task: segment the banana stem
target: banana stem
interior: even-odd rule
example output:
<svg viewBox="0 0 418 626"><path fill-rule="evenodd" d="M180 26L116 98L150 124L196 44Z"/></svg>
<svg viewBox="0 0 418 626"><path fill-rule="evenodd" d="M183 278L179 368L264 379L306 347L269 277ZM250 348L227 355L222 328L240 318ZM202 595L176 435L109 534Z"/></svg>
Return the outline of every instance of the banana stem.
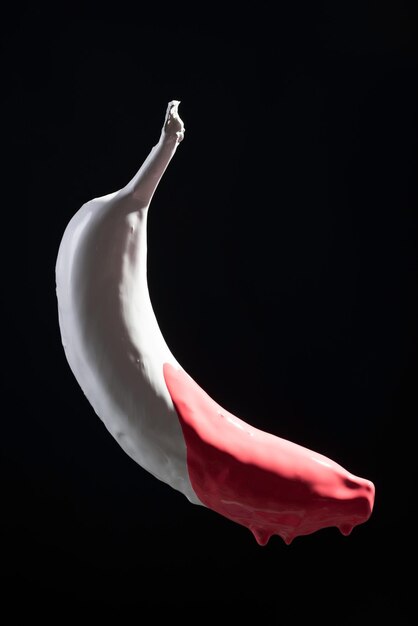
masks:
<svg viewBox="0 0 418 626"><path fill-rule="evenodd" d="M164 123L159 141L152 149L150 153L138 172L127 186L127 190L131 193L133 198L137 201L139 210L148 208L160 180L172 158L179 144L184 139L184 125L178 114L178 109L179 101L173 100L168 105Z"/></svg>

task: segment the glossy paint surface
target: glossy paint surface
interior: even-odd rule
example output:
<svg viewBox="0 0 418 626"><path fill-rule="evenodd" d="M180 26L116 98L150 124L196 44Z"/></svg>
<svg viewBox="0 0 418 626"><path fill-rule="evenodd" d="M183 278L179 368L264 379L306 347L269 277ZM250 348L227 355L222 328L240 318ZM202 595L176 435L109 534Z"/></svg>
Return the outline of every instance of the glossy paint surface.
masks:
<svg viewBox="0 0 418 626"><path fill-rule="evenodd" d="M259 544L266 544L272 534L279 534L287 544L297 535L305 535L328 526L336 526L347 535L353 526L367 520L373 507L374 487L370 482L354 476L326 457L251 426L225 410L207 395L181 367L165 342L153 310L147 283L147 222L149 206L160 180L184 136L184 125L178 114L179 101L170 101L160 138L133 179L119 191L87 202L71 219L64 233L58 253L56 271L58 314L63 347L71 370L92 407L124 451L148 472L185 495L190 502L208 507L230 519L251 529Z"/></svg>
<svg viewBox="0 0 418 626"><path fill-rule="evenodd" d="M255 428L225 410L206 394L184 371L166 363L164 367L164 377L180 420L186 442L188 470L193 488L201 502L208 507L230 519L249 528L260 545L265 545L272 535L279 535L288 545L296 536L309 534L326 527L336 526L347 536L354 526L366 521L372 512L374 500L374 486L370 481L354 476L338 464L324 456L301 446Z"/></svg>

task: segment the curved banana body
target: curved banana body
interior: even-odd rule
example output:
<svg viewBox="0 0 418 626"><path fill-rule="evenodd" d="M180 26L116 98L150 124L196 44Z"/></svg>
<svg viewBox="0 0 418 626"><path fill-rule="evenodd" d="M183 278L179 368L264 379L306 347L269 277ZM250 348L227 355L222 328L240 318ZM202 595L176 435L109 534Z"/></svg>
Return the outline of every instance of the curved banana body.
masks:
<svg viewBox="0 0 418 626"><path fill-rule="evenodd" d="M271 534L279 534L288 544L296 536L310 533L327 526L337 526L347 535L353 526L367 520L373 508L374 488L371 482L354 476L332 461L312 451L254 428L222 409L184 371L171 353L160 331L149 296L147 281L147 215L152 196L166 168L184 135L184 126L178 114L178 101L171 101L168 106L160 139L132 181L118 192L87 202L71 219L61 240L56 267L57 295L61 334L67 360L78 382L95 411L127 454L146 470L182 493L193 503L203 505L251 529L260 544L266 544Z"/></svg>

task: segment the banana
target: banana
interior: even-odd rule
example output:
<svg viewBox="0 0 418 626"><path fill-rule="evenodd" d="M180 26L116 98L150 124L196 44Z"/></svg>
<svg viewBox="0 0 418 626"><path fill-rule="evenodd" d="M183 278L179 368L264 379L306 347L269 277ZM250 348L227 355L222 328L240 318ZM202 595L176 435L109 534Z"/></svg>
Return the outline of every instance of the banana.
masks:
<svg viewBox="0 0 418 626"><path fill-rule="evenodd" d="M147 283L147 219L150 203L163 174L184 137L184 125L178 113L179 101L173 100L168 105L160 138L133 179L123 189L85 203L67 225L59 247L56 265L56 285L59 325L63 347L71 370L94 410L125 452L138 464L157 478L185 495L191 503L204 506L251 530L260 546L276 533L288 544L297 536L310 534L322 528L336 525L344 535L370 517L374 502L374 484L355 476L323 455L255 428L229 413L205 393L175 359L167 345L154 314Z"/></svg>

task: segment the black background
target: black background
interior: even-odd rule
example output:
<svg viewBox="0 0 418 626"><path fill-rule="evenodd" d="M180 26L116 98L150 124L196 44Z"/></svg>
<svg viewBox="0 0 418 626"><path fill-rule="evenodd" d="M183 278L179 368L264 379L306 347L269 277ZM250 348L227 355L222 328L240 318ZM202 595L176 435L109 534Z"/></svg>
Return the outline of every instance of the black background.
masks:
<svg viewBox="0 0 418 626"><path fill-rule="evenodd" d="M11 346L4 388L13 402L2 418L3 508L2 589L14 612L61 616L73 610L80 616L131 612L139 623L151 623L141 611L150 606L156 618L217 618L267 624L371 624L386 616L398 624L412 624L415 612L414 586L407 570L415 545L417 374L417 91L416 20L410 3L279 3L274 9L261 2L231 10L213 5L165 5L69 10L17 9L4 17L2 70L6 160L11 172L3 187L11 196L3 208L12 225L3 231L4 275L13 277L11 288L3 287L4 345ZM166 341L182 365L214 399L251 424L321 452L377 485L374 516L345 539L335 528L297 539L289 548L276 536L262 549L248 531L209 510L189 504L183 496L152 477L123 453L90 407L68 367L60 341L55 292L55 259L65 226L84 201L119 189L132 177L158 138L168 100L178 98L187 133L153 200L149 223L149 279L152 301Z"/></svg>

